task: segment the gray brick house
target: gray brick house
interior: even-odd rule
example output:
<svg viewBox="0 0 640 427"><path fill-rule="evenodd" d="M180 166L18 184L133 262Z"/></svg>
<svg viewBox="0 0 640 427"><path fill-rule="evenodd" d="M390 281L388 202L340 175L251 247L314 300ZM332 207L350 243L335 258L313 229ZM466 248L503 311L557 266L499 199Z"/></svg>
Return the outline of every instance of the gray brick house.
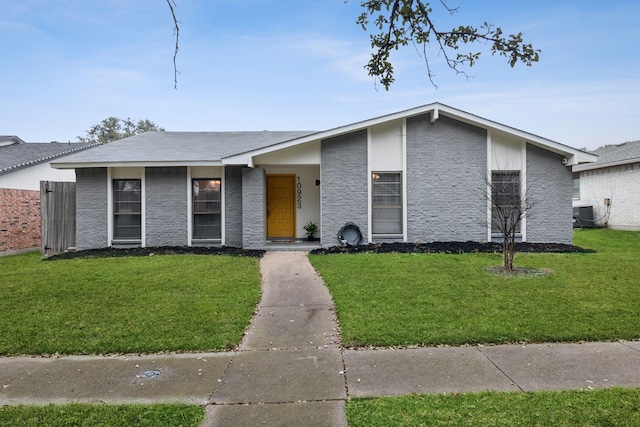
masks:
<svg viewBox="0 0 640 427"><path fill-rule="evenodd" d="M183 246L220 245L249 248L267 248L271 242L292 242L305 237L304 225L312 221L320 227L316 235L321 246L339 245L338 232L348 221L358 225L364 242L490 241L494 236L491 229L491 207L487 196L487 181L504 172L517 179L515 188L536 201L521 226L519 239L531 242L572 243L572 165L596 161L595 155L437 103L427 105L320 132L151 132L127 138L53 162L55 168L77 170L77 250L115 246Z"/></svg>

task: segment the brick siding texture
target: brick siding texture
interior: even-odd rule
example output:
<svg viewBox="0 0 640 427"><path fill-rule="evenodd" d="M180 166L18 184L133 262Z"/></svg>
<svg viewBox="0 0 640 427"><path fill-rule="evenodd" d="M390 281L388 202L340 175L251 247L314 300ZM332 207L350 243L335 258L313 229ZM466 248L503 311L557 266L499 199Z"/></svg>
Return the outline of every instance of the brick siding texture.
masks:
<svg viewBox="0 0 640 427"><path fill-rule="evenodd" d="M486 186L485 173L487 139L486 130L442 116L432 124L429 115L407 118L407 241L412 242L455 241L465 241L469 240L482 242L487 240Z"/></svg>
<svg viewBox="0 0 640 427"><path fill-rule="evenodd" d="M250 249L258 249L264 247L266 240L266 174L264 169L257 167L255 168L246 168L242 170L242 202L243 248Z"/></svg>
<svg viewBox="0 0 640 427"><path fill-rule="evenodd" d="M31 190L0 189L0 252L40 248L41 243L40 192Z"/></svg>
<svg viewBox="0 0 640 427"><path fill-rule="evenodd" d="M368 229L368 187L367 183L369 179L367 169L367 131L359 131L322 141L321 150L321 202L322 206L321 231L322 246L340 245L337 235L340 229L348 222L352 222L359 226L363 237L363 243L367 243Z"/></svg>
<svg viewBox="0 0 640 427"><path fill-rule="evenodd" d="M87 168L85 169L76 169L76 246L77 250L84 250L98 248L103 248L108 246L108 234L107 225L108 221L107 202L107 168Z"/></svg>
<svg viewBox="0 0 640 427"><path fill-rule="evenodd" d="M546 243L550 242L568 244L572 244L573 237L572 224L572 210L571 206L572 192L572 174L570 168L562 163L563 156L551 152L527 143L527 191L526 195L531 206L526 215L526 228L527 232L526 241L533 243Z"/></svg>
<svg viewBox="0 0 640 427"><path fill-rule="evenodd" d="M186 182L187 171L186 167L146 167L145 193L146 201L146 246L187 246L188 227L187 220L187 212L188 196Z"/></svg>
<svg viewBox="0 0 640 427"><path fill-rule="evenodd" d="M243 214L242 207L242 168L237 166L226 166L225 172L225 245L232 247L242 247L243 243L243 225L242 218Z"/></svg>
<svg viewBox="0 0 640 427"><path fill-rule="evenodd" d="M640 179L640 163L637 163L581 172L580 179L580 200L574 200L574 206L592 206L594 218L597 225L606 225L611 228L634 230L640 230ZM604 199L609 199L611 203L609 214L607 216L607 207Z"/></svg>

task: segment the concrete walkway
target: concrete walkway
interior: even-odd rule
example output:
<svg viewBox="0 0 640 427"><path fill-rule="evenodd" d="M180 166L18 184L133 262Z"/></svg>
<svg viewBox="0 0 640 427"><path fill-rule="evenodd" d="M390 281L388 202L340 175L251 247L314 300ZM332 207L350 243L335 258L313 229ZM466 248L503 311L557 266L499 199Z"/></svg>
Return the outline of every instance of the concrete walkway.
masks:
<svg viewBox="0 0 640 427"><path fill-rule="evenodd" d="M263 296L256 315L238 350L234 352L168 355L39 358L21 357L0 358L0 405L81 402L128 403L183 402L204 405L208 411L203 426L301 425L318 426L346 426L344 407L346 398L402 395L409 393L432 393L478 391L521 391L600 388L617 386L640 387L640 342L514 345L428 348L398 350L344 350L340 345L340 336L330 295L308 262L304 252L268 252L261 261L263 280Z"/></svg>

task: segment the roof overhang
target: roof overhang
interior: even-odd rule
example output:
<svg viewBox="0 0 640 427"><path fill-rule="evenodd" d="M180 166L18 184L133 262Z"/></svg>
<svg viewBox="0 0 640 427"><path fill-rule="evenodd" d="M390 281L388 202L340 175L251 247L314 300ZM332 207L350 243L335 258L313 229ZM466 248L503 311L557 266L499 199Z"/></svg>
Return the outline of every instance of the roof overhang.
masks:
<svg viewBox="0 0 640 427"><path fill-rule="evenodd" d="M594 163L581 165L573 170L576 172L579 172L598 169L627 165L631 164L640 163L640 158L632 158L628 159L603 163L598 162Z"/></svg>
<svg viewBox="0 0 640 427"><path fill-rule="evenodd" d="M167 161L145 162L93 162L95 163L79 162L76 163L72 162L57 161L59 162L51 162L51 166L56 169L70 169L91 168L114 167L168 167L201 166L206 167L219 166L223 166L222 161Z"/></svg>

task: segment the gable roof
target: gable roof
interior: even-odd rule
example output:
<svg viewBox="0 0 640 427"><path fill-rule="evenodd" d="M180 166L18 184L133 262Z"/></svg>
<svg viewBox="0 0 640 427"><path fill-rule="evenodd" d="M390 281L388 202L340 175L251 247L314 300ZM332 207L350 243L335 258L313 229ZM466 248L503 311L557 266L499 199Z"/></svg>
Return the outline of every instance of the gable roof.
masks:
<svg viewBox="0 0 640 427"><path fill-rule="evenodd" d="M11 173L21 169L29 167L81 151L100 144L94 143L32 143L19 142L9 145L0 145L0 175Z"/></svg>
<svg viewBox="0 0 640 427"><path fill-rule="evenodd" d="M276 146L269 146L224 159L226 164L245 164L252 165L252 158L257 155L264 154L308 142L335 137L395 120L402 119L429 113L433 124L442 115L485 129L502 132L524 139L530 143L566 157L567 161L566 165L571 166L577 164L596 161L597 156L551 140L502 124L481 117L437 102L362 121L309 135L295 140L281 143Z"/></svg>
<svg viewBox="0 0 640 427"><path fill-rule="evenodd" d="M598 160L594 163L582 165L576 165L573 169L575 172L615 166L640 162L640 141L633 141L615 145L606 145L590 152L598 156Z"/></svg>
<svg viewBox="0 0 640 427"><path fill-rule="evenodd" d="M223 165L253 165L253 157L303 144L346 134L391 121L429 113L433 123L442 115L483 128L507 133L524 139L533 144L562 155L566 157L568 166L585 162L594 162L598 157L554 141L544 138L438 103L434 103L319 132L273 132L269 131L255 132L147 132L107 144L90 151L70 156L60 161L52 162L52 166L63 169L70 168L119 166Z"/></svg>

